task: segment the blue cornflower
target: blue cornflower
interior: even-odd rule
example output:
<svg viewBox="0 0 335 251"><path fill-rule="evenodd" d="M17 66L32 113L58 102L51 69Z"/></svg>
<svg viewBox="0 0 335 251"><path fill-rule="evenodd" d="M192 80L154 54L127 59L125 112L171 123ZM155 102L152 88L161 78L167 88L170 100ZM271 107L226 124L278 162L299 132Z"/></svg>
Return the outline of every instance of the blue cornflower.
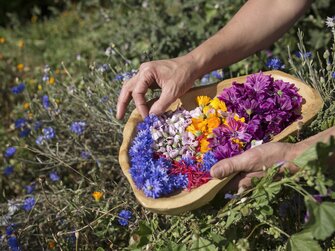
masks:
<svg viewBox="0 0 335 251"><path fill-rule="evenodd" d="M54 138L55 136L55 132L53 128L51 127L46 127L48 128L43 128L42 133L43 131L44 137L44 139L48 140Z"/></svg>
<svg viewBox="0 0 335 251"><path fill-rule="evenodd" d="M15 224L9 224L11 225L7 226L5 232L6 230L6 235L8 235L8 236L12 234L14 232L15 228Z"/></svg>
<svg viewBox="0 0 335 251"><path fill-rule="evenodd" d="M77 134L77 135L81 135L84 131L86 126L86 122L80 121L76 122L73 122L70 127L71 131Z"/></svg>
<svg viewBox="0 0 335 251"><path fill-rule="evenodd" d="M89 159L90 157L90 153L86 151L82 151L81 154L81 158L85 160Z"/></svg>
<svg viewBox="0 0 335 251"><path fill-rule="evenodd" d="M308 51L310 52L305 52L305 53L298 51L294 53L296 54L295 55L299 58L306 58L304 59L309 58L312 56L312 52Z"/></svg>
<svg viewBox="0 0 335 251"><path fill-rule="evenodd" d="M15 123L15 128L17 129L22 128L26 125L27 121L25 118L20 118L16 120Z"/></svg>
<svg viewBox="0 0 335 251"><path fill-rule="evenodd" d="M31 184L33 185L29 185L25 186L26 193L29 194L33 193L35 189L35 184Z"/></svg>
<svg viewBox="0 0 335 251"><path fill-rule="evenodd" d="M132 218L132 212L128 210L123 210L118 214L119 218L118 221L120 225L125 226L127 226L129 222L127 221Z"/></svg>
<svg viewBox="0 0 335 251"><path fill-rule="evenodd" d="M14 236L12 236L8 238L7 243L8 245L12 251L19 251L20 249L18 241L16 237Z"/></svg>
<svg viewBox="0 0 335 251"><path fill-rule="evenodd" d="M33 126L34 130L37 131L40 127L41 129L42 123L41 121L35 121L34 125Z"/></svg>
<svg viewBox="0 0 335 251"><path fill-rule="evenodd" d="M216 158L214 153L210 151L208 151L203 157L203 162L202 167L205 171L209 171L213 165L217 163L218 161L218 159Z"/></svg>
<svg viewBox="0 0 335 251"><path fill-rule="evenodd" d="M332 72L332 78L335 79L335 72Z"/></svg>
<svg viewBox="0 0 335 251"><path fill-rule="evenodd" d="M24 206L22 206L25 211L29 211L32 210L32 209L34 206L36 202L34 197L29 197L25 199L23 205Z"/></svg>
<svg viewBox="0 0 335 251"><path fill-rule="evenodd" d="M53 181L55 182L59 180L60 178L57 172L55 171L53 171L49 173L49 178Z"/></svg>
<svg viewBox="0 0 335 251"><path fill-rule="evenodd" d="M5 176L8 176L14 172L14 167L12 166L7 166L4 170L4 172L3 172Z"/></svg>
<svg viewBox="0 0 335 251"><path fill-rule="evenodd" d="M20 84L11 88L11 91L13 94L17 94L22 93L25 88L25 84L24 83L20 83Z"/></svg>
<svg viewBox="0 0 335 251"><path fill-rule="evenodd" d="M43 143L44 137L45 136L39 135L36 139L35 141L37 145L41 145Z"/></svg>
<svg viewBox="0 0 335 251"><path fill-rule="evenodd" d="M19 132L19 137L22 138L27 137L30 133L31 129L27 128Z"/></svg>
<svg viewBox="0 0 335 251"><path fill-rule="evenodd" d="M45 94L42 98L42 104L45 109L49 109L50 108L50 104L49 97L46 95Z"/></svg>
<svg viewBox="0 0 335 251"><path fill-rule="evenodd" d="M278 58L272 57L274 58L269 58L266 63L266 65L268 68L276 70L281 69L285 67L282 63L280 59Z"/></svg>
<svg viewBox="0 0 335 251"><path fill-rule="evenodd" d="M160 182L156 179L147 179L143 187L143 191L147 197L157 198L160 197L162 191L162 187Z"/></svg>
<svg viewBox="0 0 335 251"><path fill-rule="evenodd" d="M210 78L210 74L208 74L204 75L201 79L201 84L204 85L208 84Z"/></svg>
<svg viewBox="0 0 335 251"><path fill-rule="evenodd" d="M122 74L117 74L114 79L114 80L118 81L122 81L123 79L123 78Z"/></svg>
<svg viewBox="0 0 335 251"><path fill-rule="evenodd" d="M16 147L8 147L5 151L4 156L5 158L9 158L13 156L14 156L14 155L16 152Z"/></svg>
<svg viewBox="0 0 335 251"><path fill-rule="evenodd" d="M222 69L218 70L216 70L212 72L211 71L211 75L217 79L221 80L222 79L224 78L224 73Z"/></svg>

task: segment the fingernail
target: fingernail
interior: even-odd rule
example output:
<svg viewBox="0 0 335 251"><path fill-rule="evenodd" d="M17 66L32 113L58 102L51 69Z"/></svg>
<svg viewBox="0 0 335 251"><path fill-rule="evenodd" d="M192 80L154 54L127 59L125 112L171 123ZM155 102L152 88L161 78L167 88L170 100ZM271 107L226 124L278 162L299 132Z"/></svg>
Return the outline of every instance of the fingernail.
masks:
<svg viewBox="0 0 335 251"><path fill-rule="evenodd" d="M224 175L224 173L222 169L218 167L219 168L215 168L213 171L213 177L218 178L222 178Z"/></svg>

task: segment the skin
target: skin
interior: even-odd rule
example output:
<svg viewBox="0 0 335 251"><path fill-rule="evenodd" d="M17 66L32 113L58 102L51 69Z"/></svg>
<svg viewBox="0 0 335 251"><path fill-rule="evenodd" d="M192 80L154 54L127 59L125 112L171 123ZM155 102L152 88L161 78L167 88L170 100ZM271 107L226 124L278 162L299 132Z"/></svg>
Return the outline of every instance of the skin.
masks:
<svg viewBox="0 0 335 251"><path fill-rule="evenodd" d="M248 0L228 23L219 31L196 48L187 54L173 59L147 62L141 65L137 74L123 85L117 104L117 118L122 119L125 114L127 105L133 99L137 109L144 119L149 113L160 115L178 98L185 94L193 85L195 80L213 70L228 66L250 55L259 50L266 48L283 35L297 20L311 4L311 0ZM335 128L328 130L296 144L280 143L268 143L249 150L238 156L218 162L211 170L212 176L221 179L234 173L239 173L230 184L230 188L245 187L250 186L252 177L261 177L265 168L282 161L286 161L282 168L288 168L291 172L295 172L299 169L291 163L293 159L316 142L328 140L331 135L335 135ZM148 88L160 87L162 91L159 99L148 109L145 97Z"/></svg>

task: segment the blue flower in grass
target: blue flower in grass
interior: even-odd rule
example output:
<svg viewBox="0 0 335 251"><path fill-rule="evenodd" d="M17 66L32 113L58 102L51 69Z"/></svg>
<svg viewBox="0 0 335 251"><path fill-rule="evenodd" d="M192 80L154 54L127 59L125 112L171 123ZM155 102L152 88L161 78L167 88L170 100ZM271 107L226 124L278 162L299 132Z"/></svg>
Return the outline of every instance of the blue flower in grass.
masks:
<svg viewBox="0 0 335 251"><path fill-rule="evenodd" d="M119 224L123 226L127 226L129 224L128 220L132 218L132 212L128 210L122 210L118 215L119 219L118 220Z"/></svg>
<svg viewBox="0 0 335 251"><path fill-rule="evenodd" d="M32 210L32 209L34 206L36 202L34 197L29 197L25 199L22 207L23 207L24 210L28 212L28 211Z"/></svg>
<svg viewBox="0 0 335 251"><path fill-rule="evenodd" d="M7 158L13 157L16 152L16 147L9 147L5 150L4 157Z"/></svg>
<svg viewBox="0 0 335 251"><path fill-rule="evenodd" d="M20 84L11 88L11 92L14 94L18 94L22 93L25 88L25 84L24 83L20 83Z"/></svg>

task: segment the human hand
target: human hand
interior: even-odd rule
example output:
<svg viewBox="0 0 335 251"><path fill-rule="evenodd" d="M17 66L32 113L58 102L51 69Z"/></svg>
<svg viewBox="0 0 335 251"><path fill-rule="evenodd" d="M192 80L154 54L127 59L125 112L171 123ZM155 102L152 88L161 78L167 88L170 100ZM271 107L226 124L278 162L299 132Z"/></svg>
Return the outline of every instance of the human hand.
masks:
<svg viewBox="0 0 335 251"><path fill-rule="evenodd" d="M281 166L279 171L284 171L285 168L294 173L298 171L298 167L293 164L294 157L297 157L300 151L298 144L293 144L277 142L270 142L250 149L243 153L234 157L222 160L217 163L210 170L212 177L221 179L236 173L238 174L230 181L225 189L227 191L235 191L240 188L247 188L251 186L252 177L262 177L266 169L280 163L284 162Z"/></svg>
<svg viewBox="0 0 335 251"><path fill-rule="evenodd" d="M137 74L123 85L117 104L117 119L123 119L127 106L133 97L136 107L143 118L147 116L149 112L157 115L161 114L178 98L190 89L197 78L195 64L193 61L191 56L186 55L186 56L168 60L162 60L143 63L140 67ZM162 90L160 97L152 106L150 112L148 108L145 99L145 95L148 89L153 87L157 84Z"/></svg>

